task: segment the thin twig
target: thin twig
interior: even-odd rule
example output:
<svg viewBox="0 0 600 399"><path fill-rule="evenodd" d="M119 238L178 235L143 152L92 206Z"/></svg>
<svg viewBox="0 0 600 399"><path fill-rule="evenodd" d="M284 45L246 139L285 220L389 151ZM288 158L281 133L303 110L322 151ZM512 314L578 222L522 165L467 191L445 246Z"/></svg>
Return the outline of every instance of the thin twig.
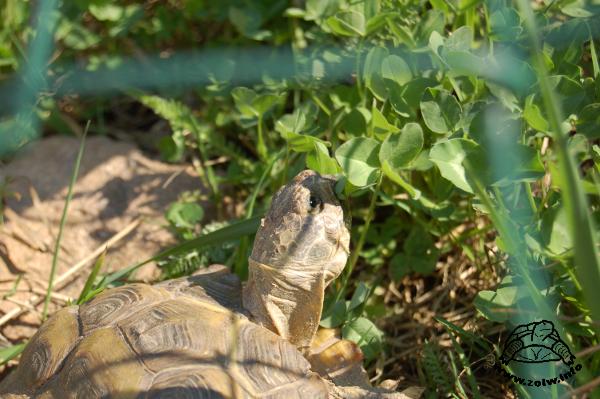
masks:
<svg viewBox="0 0 600 399"><path fill-rule="evenodd" d="M57 280L57 286L69 279L73 275L81 270L86 264L100 256L105 249L105 247L110 247L112 246L126 236L136 228L138 227L141 222L141 219L136 219L128 225L122 230L118 233L102 244L87 256L79 262L71 267L68 271L61 275Z"/></svg>
<svg viewBox="0 0 600 399"><path fill-rule="evenodd" d="M92 252L56 279L55 289L60 289L78 272L90 262L99 256L104 251L105 247L110 247L133 231L140 223L142 219L137 219L131 223L118 233L105 242L103 243ZM19 316L28 310L23 308L15 308L8 312L0 318L0 327L14 318ZM37 306L44 300L37 295L33 295L29 300L29 303L33 306Z"/></svg>

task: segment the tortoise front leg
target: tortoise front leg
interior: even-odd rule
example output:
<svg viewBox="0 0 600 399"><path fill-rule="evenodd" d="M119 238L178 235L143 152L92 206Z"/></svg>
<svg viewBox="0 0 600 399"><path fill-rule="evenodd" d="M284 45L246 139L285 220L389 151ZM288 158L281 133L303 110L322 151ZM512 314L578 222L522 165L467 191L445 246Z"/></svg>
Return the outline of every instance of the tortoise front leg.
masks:
<svg viewBox="0 0 600 399"><path fill-rule="evenodd" d="M341 338L338 329L319 329L312 342L310 347L305 355L307 359L311 364L311 369L322 377L332 381L337 385L370 386L367 374L362 365L364 358L361 350L354 342L347 340Z"/></svg>
<svg viewBox="0 0 600 399"><path fill-rule="evenodd" d="M424 390L423 388L411 387L401 392L394 392L380 388L371 387L367 389L367 388L352 386L337 386L332 383L329 394L329 399L418 399Z"/></svg>
<svg viewBox="0 0 600 399"><path fill-rule="evenodd" d="M421 396L422 388L410 388L401 393L395 392L382 388L376 388L371 385L363 365L364 358L362 352L356 343L340 338L339 331L335 329L319 329L305 357L311 362L311 369L330 383L330 399L415 399Z"/></svg>

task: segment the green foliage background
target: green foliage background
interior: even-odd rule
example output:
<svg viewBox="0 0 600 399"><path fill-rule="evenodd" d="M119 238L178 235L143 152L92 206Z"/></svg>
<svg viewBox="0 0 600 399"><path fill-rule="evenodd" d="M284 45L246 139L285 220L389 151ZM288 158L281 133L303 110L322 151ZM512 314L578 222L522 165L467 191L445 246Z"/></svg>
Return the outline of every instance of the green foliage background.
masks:
<svg viewBox="0 0 600 399"><path fill-rule="evenodd" d="M525 1L431 0L181 1L113 2L101 0L77 0L34 7L30 1L3 0L0 36L0 69L3 78L0 150L5 157L42 131L63 133L72 130L73 121L91 120L91 133L108 134L120 123L115 115L148 109L169 123L171 132L155 144L161 156L169 162L193 162L218 209L220 223L197 228L206 217L195 193L187 193L165 213L175 233L183 240L201 240L226 228L229 235L196 247L186 244L160 258L165 277L177 276L213 262L225 262L243 277L252 237L246 234L266 207L271 193L303 167L345 177L338 190L352 203L353 249L346 271L329 293L322 325L341 328L344 336L359 343L369 361L385 356L385 335L376 325L395 311L384 306L377 289L415 275L431 275L448 256L461 252L485 274L504 277L495 290L481 290L473 301L481 317L508 327L544 318L553 321L574 352L600 344L600 266L598 255L600 172L600 67L596 50L600 29L600 3L590 0ZM453 350L447 356L431 341L424 346L418 383L428 387L428 395L484 396L471 366L499 348L498 343L485 340L445 320L436 319L452 338ZM222 208L222 186L234 186L245 203L244 221L231 225ZM580 359L584 367L573 386L586 384L600 367L600 353L596 351ZM484 245L491 230L501 255L499 264L487 263ZM125 277L106 276L92 288L96 291ZM551 387L543 397L561 397L569 388ZM538 397L540 391L516 387L522 397ZM144 130L144 118L125 126ZM553 370L533 367L530 373L543 375Z"/></svg>

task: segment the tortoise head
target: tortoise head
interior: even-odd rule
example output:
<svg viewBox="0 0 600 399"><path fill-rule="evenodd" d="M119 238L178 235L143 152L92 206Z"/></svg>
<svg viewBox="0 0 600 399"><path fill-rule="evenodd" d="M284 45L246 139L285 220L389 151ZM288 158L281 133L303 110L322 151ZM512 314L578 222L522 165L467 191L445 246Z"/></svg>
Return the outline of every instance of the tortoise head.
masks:
<svg viewBox="0 0 600 399"><path fill-rule="evenodd" d="M310 169L301 172L289 183L281 188L274 196L270 207L258 231L250 260L281 270L285 269L298 273L323 273L326 286L340 274L344 267L349 253L349 215L345 215L343 208L336 196L334 190L336 180L330 176L322 176Z"/></svg>
<svg viewBox="0 0 600 399"><path fill-rule="evenodd" d="M349 239L348 220L334 192L335 179L307 170L298 174L295 178L276 193L269 210L261 223L249 261L249 277L243 293L243 305L252 316L254 321L287 339L299 348L305 348L309 346L318 327L322 311L325 287L340 274L344 267L348 256Z"/></svg>

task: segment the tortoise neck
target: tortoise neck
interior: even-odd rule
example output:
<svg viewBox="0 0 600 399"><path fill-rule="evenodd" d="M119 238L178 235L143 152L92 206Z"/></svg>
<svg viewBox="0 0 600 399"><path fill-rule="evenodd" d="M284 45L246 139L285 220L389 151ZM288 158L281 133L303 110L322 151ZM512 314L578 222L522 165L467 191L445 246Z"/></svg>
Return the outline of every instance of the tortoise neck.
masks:
<svg viewBox="0 0 600 399"><path fill-rule="evenodd" d="M299 348L309 346L315 334L319 324L322 311L325 285L323 271L315 272L316 268L311 268L305 272L298 272L297 267L293 271L282 268L275 268L249 259L249 278L243 290L243 306L251 315L255 322L276 333Z"/></svg>

